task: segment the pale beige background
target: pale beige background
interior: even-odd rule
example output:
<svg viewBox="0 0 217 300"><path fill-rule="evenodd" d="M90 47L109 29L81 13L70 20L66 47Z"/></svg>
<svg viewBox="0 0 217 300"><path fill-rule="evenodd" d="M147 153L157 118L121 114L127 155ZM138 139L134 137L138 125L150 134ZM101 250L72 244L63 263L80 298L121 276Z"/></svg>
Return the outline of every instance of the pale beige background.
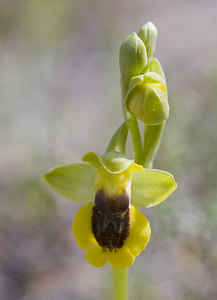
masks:
<svg viewBox="0 0 217 300"><path fill-rule="evenodd" d="M91 150L103 152L111 135L122 120L120 97L118 54L121 41L133 31L138 31L142 24L150 20L158 26L159 34L156 55L160 60L167 76L171 113L154 167L172 172L180 186L168 201L155 208L142 210L151 222L152 232L151 242L131 269L130 281L131 299L164 300L212 300L217 298L217 186L216 182L217 114L217 1L158 0L110 1L100 0L82 1L58 0L0 0L0 201L0 300L74 300L111 299L111 284L109 266L99 270L87 264L71 233L71 223L78 206L53 193L41 180L41 175L57 164L80 161L82 154Z"/></svg>

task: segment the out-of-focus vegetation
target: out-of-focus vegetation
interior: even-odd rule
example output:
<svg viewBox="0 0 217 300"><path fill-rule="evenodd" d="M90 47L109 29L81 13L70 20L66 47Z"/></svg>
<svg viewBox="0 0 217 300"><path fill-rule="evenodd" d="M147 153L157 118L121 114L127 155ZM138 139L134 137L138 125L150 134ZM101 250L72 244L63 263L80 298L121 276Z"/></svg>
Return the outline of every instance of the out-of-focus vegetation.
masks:
<svg viewBox="0 0 217 300"><path fill-rule="evenodd" d="M105 150L109 138L121 121L121 111L118 58L119 46L128 33L138 29L145 22L152 20L159 29L157 52L167 75L171 113L154 167L170 171L179 183L179 189L166 202L155 208L143 210L152 224L152 236L150 244L131 269L131 299L166 300L212 300L217 298L217 186L216 182L217 150L217 59L216 55L217 37L215 32L217 5L216 1L123 1L18 0L14 1L0 0L0 131L1 135L0 152L0 299L7 300L60 300L110 299L111 294L110 287L109 267L98 270L87 264L72 235L71 224L78 206L55 194L41 180L41 175L57 164L79 161L82 154L90 150L101 152Z"/></svg>

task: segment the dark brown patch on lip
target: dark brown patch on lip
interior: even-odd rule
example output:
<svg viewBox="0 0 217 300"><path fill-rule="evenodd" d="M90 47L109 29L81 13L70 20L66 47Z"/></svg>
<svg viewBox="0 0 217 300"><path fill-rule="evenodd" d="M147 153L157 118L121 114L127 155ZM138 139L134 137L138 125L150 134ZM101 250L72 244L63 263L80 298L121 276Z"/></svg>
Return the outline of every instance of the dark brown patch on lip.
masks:
<svg viewBox="0 0 217 300"><path fill-rule="evenodd" d="M129 234L129 198L127 194L120 195L112 199L104 195L103 191L99 191L95 198L95 206L93 207L92 224L92 230L95 237L100 246L105 250L114 251L122 247L125 241Z"/></svg>

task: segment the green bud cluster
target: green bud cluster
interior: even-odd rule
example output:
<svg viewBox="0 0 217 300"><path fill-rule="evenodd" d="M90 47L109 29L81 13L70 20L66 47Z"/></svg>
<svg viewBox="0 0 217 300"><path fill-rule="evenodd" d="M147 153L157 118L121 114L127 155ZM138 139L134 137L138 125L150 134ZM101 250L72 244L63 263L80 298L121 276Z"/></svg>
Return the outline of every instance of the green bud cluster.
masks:
<svg viewBox="0 0 217 300"><path fill-rule="evenodd" d="M133 115L148 125L157 125L166 120L169 116L169 108L165 76L159 61L153 57L155 51L158 33L156 27L151 21L142 26L138 34L133 33L123 41L120 50L120 62L121 80L124 104L127 110Z"/></svg>

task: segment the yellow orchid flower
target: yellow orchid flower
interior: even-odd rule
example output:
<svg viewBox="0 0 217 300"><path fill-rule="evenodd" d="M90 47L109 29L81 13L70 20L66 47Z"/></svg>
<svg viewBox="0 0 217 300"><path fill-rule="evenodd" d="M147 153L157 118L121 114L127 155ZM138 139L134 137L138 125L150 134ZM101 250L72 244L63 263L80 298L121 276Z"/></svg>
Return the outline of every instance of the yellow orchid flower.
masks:
<svg viewBox="0 0 217 300"><path fill-rule="evenodd" d="M83 161L89 163L74 164L56 167L43 176L45 182L53 188L58 193L73 201L82 203L89 202L80 208L75 216L73 224L73 232L77 242L81 249L86 251L86 258L89 263L96 267L101 267L109 262L114 268L126 268L133 264L136 257L144 250L150 239L151 232L149 223L147 219L135 206L150 207L154 206L167 199L176 188L176 184L172 175L167 172L153 169L146 169L130 160L119 152L110 151L105 154L101 155L90 152L83 156Z"/></svg>

